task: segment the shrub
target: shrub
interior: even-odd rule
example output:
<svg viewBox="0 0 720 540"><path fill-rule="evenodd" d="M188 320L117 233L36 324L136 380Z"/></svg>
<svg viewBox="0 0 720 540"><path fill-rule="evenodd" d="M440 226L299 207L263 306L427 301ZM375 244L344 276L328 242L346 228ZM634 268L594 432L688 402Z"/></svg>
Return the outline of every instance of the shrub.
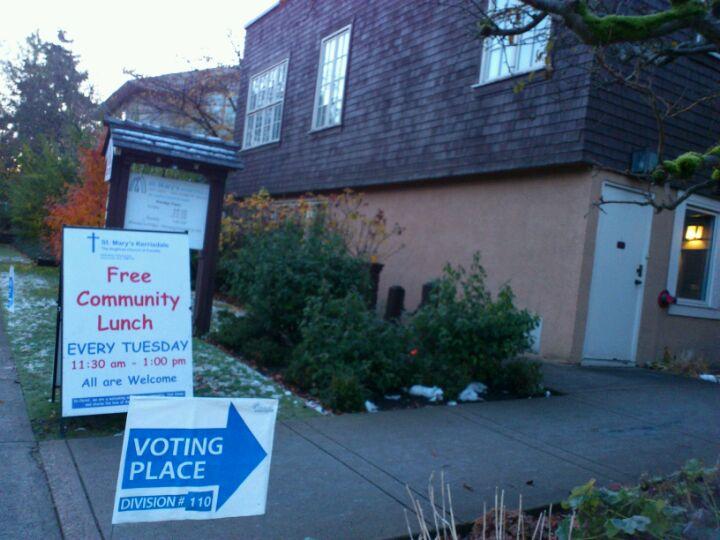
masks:
<svg viewBox="0 0 720 540"><path fill-rule="evenodd" d="M543 390L543 377L540 364L536 362L528 362L517 360L509 362L503 366L502 373L501 384L502 388L517 396L525 397L539 395Z"/></svg>
<svg viewBox="0 0 720 540"><path fill-rule="evenodd" d="M350 255L338 234L323 229L321 221L309 225L288 221L271 230L259 231L245 235L241 246L222 259L221 265L226 278L225 293L237 299L247 310L247 321L223 327L222 331L242 330L238 337L226 336L225 340L236 340L241 352L246 352L248 345L242 340L261 340L266 348L268 341L277 345L272 362L281 365L285 364L293 346L300 342L300 326L308 301L317 296L323 287L323 294L329 299L343 297L351 290L367 297L369 289L369 272L366 264ZM258 358L258 362L265 362L265 358Z"/></svg>
<svg viewBox="0 0 720 540"><path fill-rule="evenodd" d="M352 291L342 298L328 298L325 287L321 295L309 300L301 328L302 340L294 352L287 374L289 379L302 388L317 396L329 407L342 411L364 410L364 400L381 396L402 386L407 378L409 367L404 327L380 320L373 310L368 309L365 299L356 291Z"/></svg>
<svg viewBox="0 0 720 540"><path fill-rule="evenodd" d="M563 502L563 508L574 512L574 518L566 517L557 530L558 537L565 538L591 539L596 538L666 538L670 537L681 538L683 525L686 520L684 508L673 505L664 494L650 492L641 486L631 487L621 487L616 490L595 487L595 479L572 490L568 499ZM691 501L688 496L685 501Z"/></svg>
<svg viewBox="0 0 720 540"><path fill-rule="evenodd" d="M410 324L417 350L417 361L419 366L418 381L424 384L442 386L447 396L454 396L472 381L480 381L492 388L501 384L502 362L528 350L530 346L529 333L537 324L536 318L525 310L514 307L514 296L508 285L502 288L494 300L485 285L485 272L476 253L469 271L460 266L454 268L447 264L443 276L437 281L429 300L411 319Z"/></svg>
<svg viewBox="0 0 720 540"><path fill-rule="evenodd" d="M105 159L100 147L81 147L79 151L79 183L65 185L66 192L63 198L50 198L46 205L47 215L45 219L46 230L45 239L56 259L60 260L62 233L63 225L68 225L102 227L105 222L106 201L109 184L104 180L105 166Z"/></svg>
<svg viewBox="0 0 720 540"><path fill-rule="evenodd" d="M45 232L46 201L59 197L67 186L76 180L76 164L73 158L61 154L56 145L44 140L37 151L26 146L18 160L17 171L8 178L9 215L14 233L26 239L40 240Z"/></svg>
<svg viewBox="0 0 720 540"><path fill-rule="evenodd" d="M211 334L212 340L233 350L241 351L246 358L258 364L270 367L283 366L287 364L289 352L287 348L263 333L263 328L257 323L261 322L256 317L240 316L225 311L219 313L218 329Z"/></svg>

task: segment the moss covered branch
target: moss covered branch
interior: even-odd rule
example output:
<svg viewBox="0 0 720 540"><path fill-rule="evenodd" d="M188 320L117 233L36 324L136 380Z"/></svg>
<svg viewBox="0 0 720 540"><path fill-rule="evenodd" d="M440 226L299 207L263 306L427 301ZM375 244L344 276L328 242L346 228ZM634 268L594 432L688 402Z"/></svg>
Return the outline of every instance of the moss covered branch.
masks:
<svg viewBox="0 0 720 540"><path fill-rule="evenodd" d="M670 35L682 29L692 28L703 36L710 42L720 43L720 25L713 14L713 7L702 0L671 0L670 6L666 9L647 14L630 15L612 14L599 14L593 11L586 0L522 0L524 4L543 12L552 14L563 19L564 23L586 43L593 45L608 45L624 42L638 42Z"/></svg>
<svg viewBox="0 0 720 540"><path fill-rule="evenodd" d="M657 12L645 15L618 15L614 14L599 16L592 12L585 1L579 1L576 5L576 11L592 35L594 44L601 44L605 45L620 42L642 41L667 34L688 26L692 19L701 18L707 15L707 8L704 3L699 0L675 0L667 10Z"/></svg>

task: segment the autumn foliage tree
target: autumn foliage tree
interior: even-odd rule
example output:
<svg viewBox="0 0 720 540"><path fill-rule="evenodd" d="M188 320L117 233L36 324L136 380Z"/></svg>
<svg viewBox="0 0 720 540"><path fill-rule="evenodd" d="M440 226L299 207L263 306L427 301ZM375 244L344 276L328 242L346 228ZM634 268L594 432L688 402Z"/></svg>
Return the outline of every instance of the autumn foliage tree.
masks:
<svg viewBox="0 0 720 540"><path fill-rule="evenodd" d="M89 226L104 227L105 215L105 209L108 187L108 183L104 181L105 160L100 147L94 147L82 147L79 152L79 182L66 185L65 195L61 198L48 200L46 207L48 213L45 222L47 228L46 240L54 256L59 260L61 252L62 225Z"/></svg>

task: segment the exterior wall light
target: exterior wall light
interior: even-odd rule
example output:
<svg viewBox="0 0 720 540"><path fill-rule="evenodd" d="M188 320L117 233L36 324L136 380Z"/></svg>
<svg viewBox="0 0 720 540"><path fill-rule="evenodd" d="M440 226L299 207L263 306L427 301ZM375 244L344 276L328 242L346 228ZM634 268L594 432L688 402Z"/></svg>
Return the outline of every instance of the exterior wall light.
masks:
<svg viewBox="0 0 720 540"><path fill-rule="evenodd" d="M696 240L701 240L703 237L704 227L701 225L688 225L686 229L685 236L685 240L689 241Z"/></svg>

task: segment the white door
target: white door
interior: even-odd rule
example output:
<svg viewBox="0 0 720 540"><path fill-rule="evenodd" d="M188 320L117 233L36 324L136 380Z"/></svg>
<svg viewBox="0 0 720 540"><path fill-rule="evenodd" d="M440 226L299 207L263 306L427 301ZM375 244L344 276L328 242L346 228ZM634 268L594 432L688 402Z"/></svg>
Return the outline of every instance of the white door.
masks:
<svg viewBox="0 0 720 540"><path fill-rule="evenodd" d="M648 252L653 213L651 207L626 203L633 201L643 202L642 194L605 184L602 191L604 201L625 201L620 204L607 204L602 206L599 215L583 356L585 360L615 361L625 363L634 363L636 353Z"/></svg>

